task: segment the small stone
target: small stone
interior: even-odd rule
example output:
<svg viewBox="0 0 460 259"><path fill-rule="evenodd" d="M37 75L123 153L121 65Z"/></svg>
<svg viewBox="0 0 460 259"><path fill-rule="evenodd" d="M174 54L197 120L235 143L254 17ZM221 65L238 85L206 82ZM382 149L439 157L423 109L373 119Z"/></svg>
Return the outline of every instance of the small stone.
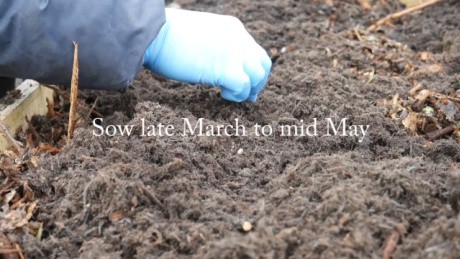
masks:
<svg viewBox="0 0 460 259"><path fill-rule="evenodd" d="M240 155L242 155L244 152L242 148L241 148L237 150L237 154Z"/></svg>

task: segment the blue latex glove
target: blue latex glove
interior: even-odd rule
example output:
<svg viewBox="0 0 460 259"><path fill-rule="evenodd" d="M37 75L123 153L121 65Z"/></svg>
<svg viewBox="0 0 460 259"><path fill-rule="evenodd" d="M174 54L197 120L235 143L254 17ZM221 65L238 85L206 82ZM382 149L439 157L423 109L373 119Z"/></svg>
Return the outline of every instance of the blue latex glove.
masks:
<svg viewBox="0 0 460 259"><path fill-rule="evenodd" d="M255 102L257 98L267 81L272 63L266 52L252 37L246 30L241 22L236 17L208 13L166 8L166 21L155 40L151 44L147 50L144 59L144 66L153 71L171 79L196 84L204 84L221 87L221 94L224 99L238 102L247 101Z"/></svg>

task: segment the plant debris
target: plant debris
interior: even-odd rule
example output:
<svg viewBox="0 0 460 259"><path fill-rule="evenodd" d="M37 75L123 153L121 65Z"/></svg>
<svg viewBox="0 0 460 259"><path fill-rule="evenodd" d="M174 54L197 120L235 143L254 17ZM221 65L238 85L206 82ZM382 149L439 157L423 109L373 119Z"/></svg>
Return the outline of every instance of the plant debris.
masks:
<svg viewBox="0 0 460 259"><path fill-rule="evenodd" d="M387 116L393 119L400 121L409 132L415 135L423 135L428 141L433 141L451 136L460 144L460 96L458 90L449 95L433 92L425 89L420 89L420 83L409 91L409 96L404 99L397 95L394 96L391 101L387 100L381 100L380 103L387 105L389 109L388 110Z"/></svg>
<svg viewBox="0 0 460 259"><path fill-rule="evenodd" d="M392 25L391 24L391 20L398 19L404 16L414 12L433 5L442 1L444 0L429 0L421 2L419 4L410 6L406 9L396 13L391 14L380 20L375 23L368 28L368 31L374 31L383 25L387 25L394 26Z"/></svg>

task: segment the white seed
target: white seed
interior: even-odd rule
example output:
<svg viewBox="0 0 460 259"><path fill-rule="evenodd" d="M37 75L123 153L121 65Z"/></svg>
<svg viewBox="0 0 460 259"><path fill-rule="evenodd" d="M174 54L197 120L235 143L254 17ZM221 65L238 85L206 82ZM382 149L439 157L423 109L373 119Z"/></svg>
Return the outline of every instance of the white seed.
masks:
<svg viewBox="0 0 460 259"><path fill-rule="evenodd" d="M242 226L242 229L246 232L248 232L252 230L252 224L250 222L246 221L245 221Z"/></svg>

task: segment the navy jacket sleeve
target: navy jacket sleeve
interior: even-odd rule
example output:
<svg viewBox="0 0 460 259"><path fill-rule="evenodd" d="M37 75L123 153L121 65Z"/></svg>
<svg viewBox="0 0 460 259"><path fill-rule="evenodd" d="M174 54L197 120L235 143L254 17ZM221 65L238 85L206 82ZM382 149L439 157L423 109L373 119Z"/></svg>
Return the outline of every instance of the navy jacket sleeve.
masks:
<svg viewBox="0 0 460 259"><path fill-rule="evenodd" d="M79 85L83 88L116 90L127 87L142 67L144 54L149 44L153 41L165 20L164 0L123 0L119 1L107 0L80 0L76 1L56 0L1 0L0 5L0 76L34 79L40 82L52 84L70 85L73 60L73 40L79 43Z"/></svg>

